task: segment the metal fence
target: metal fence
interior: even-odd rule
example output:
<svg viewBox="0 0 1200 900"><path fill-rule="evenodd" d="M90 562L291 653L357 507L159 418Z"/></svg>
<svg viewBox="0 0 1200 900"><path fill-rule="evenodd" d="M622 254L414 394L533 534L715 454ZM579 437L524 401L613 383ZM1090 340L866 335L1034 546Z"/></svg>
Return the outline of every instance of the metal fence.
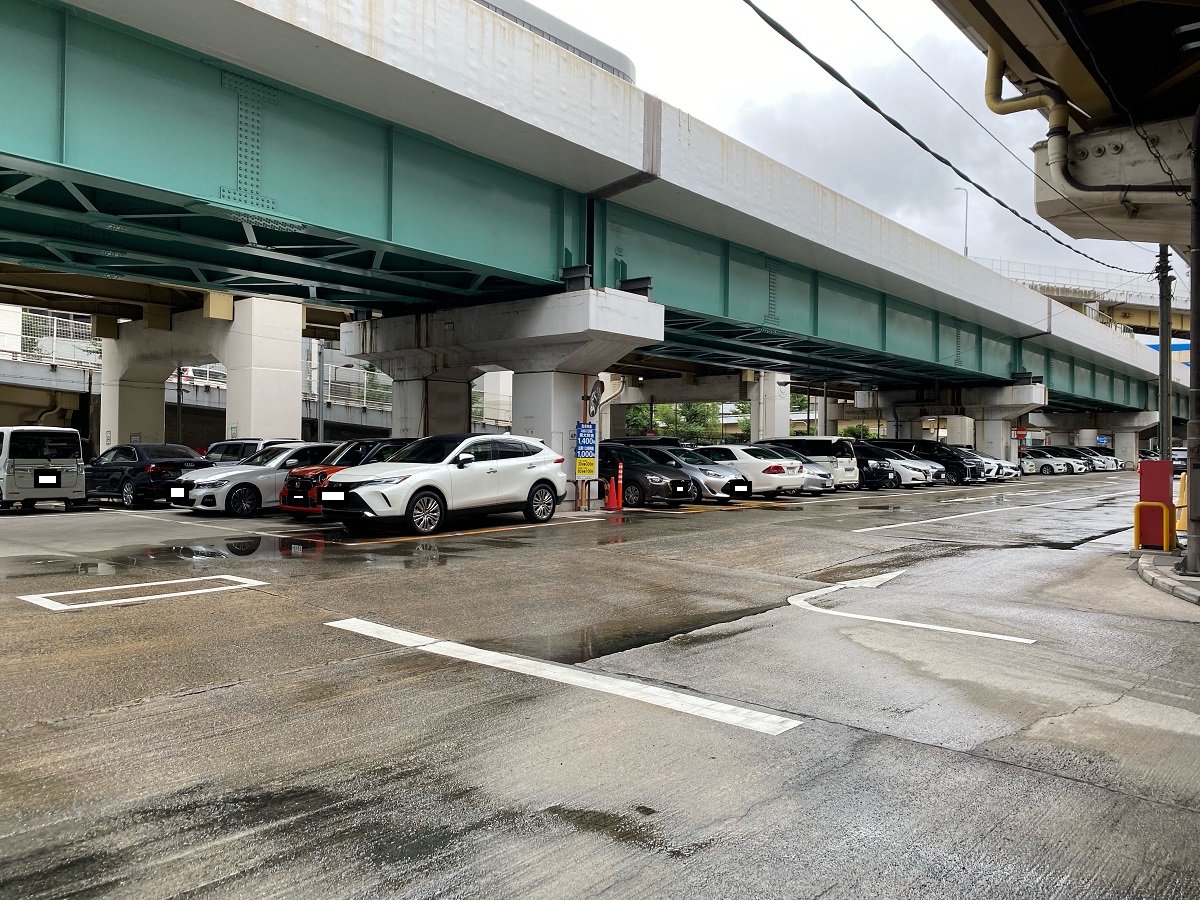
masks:
<svg viewBox="0 0 1200 900"><path fill-rule="evenodd" d="M9 334L11 340L0 342L0 355L13 360L95 370L101 368L101 343L92 336L90 320L74 318L68 314L56 314L45 310L21 309L19 334ZM18 330L10 325L9 332Z"/></svg>

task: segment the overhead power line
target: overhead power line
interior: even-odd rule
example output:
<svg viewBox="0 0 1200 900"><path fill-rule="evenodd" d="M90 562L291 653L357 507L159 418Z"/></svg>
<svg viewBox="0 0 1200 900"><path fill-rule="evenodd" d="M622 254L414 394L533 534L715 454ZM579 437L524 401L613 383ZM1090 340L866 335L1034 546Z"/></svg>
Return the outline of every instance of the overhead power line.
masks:
<svg viewBox="0 0 1200 900"><path fill-rule="evenodd" d="M806 55L832 78L852 93L864 104L934 159L951 170L958 177L1018 219L1068 250L1101 266L1131 274L1149 274L1107 263L1063 241L1048 230L1029 219L969 176L950 160L936 151L906 128L902 123L887 113L867 95L855 87L833 67L810 50L783 26L751 0L743 0L764 22L786 40Z"/></svg>

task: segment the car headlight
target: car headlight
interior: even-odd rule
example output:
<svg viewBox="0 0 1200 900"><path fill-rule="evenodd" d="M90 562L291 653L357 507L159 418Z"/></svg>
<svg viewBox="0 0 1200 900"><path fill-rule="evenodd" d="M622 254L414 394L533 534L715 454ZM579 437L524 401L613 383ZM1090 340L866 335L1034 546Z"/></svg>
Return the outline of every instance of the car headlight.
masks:
<svg viewBox="0 0 1200 900"><path fill-rule="evenodd" d="M400 476L376 479L365 483L364 486L369 485L373 486L378 485L393 485L402 483L412 476L408 475L402 475Z"/></svg>
<svg viewBox="0 0 1200 900"><path fill-rule="evenodd" d="M326 472L321 472L316 475L315 481L317 485L323 484L326 480L328 476Z"/></svg>
<svg viewBox="0 0 1200 900"><path fill-rule="evenodd" d="M647 482L654 484L665 484L667 481L667 479L659 475L651 474L647 476Z"/></svg>
<svg viewBox="0 0 1200 900"><path fill-rule="evenodd" d="M228 480L216 480L212 481L200 482L196 484L196 489L218 488L226 486L229 482Z"/></svg>
<svg viewBox="0 0 1200 900"><path fill-rule="evenodd" d="M705 469L701 469L702 474L707 477L716 478L723 477L722 473L713 470Z"/></svg>
<svg viewBox="0 0 1200 900"><path fill-rule="evenodd" d="M868 460L867 463L868 467L875 468L879 466L879 462L876 460Z"/></svg>

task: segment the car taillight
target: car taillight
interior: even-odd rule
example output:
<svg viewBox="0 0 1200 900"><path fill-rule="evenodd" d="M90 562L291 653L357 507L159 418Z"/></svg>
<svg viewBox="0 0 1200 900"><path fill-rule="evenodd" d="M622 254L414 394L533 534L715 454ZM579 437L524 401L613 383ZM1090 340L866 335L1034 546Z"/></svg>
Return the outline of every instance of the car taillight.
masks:
<svg viewBox="0 0 1200 900"><path fill-rule="evenodd" d="M556 464L560 464L564 463L565 459L560 457L554 460L555 465Z"/></svg>
<svg viewBox="0 0 1200 900"><path fill-rule="evenodd" d="M153 477L157 473L168 473L173 471L173 467L162 465L150 464L146 466L145 472Z"/></svg>
<svg viewBox="0 0 1200 900"><path fill-rule="evenodd" d="M771 465L763 469L763 474L784 474L785 470L783 466L779 465Z"/></svg>

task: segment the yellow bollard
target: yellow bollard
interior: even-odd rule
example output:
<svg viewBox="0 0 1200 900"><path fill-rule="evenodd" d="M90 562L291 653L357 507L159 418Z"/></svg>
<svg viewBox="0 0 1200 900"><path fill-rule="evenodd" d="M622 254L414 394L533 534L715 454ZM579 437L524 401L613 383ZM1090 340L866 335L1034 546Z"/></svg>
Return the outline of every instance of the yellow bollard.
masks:
<svg viewBox="0 0 1200 900"><path fill-rule="evenodd" d="M1168 504L1155 501L1144 501L1134 504L1134 550L1143 549L1141 538L1139 509L1154 507L1160 509L1162 513L1162 530L1164 546L1160 549L1170 551L1178 548L1177 533L1175 527L1175 523L1171 521Z"/></svg>

